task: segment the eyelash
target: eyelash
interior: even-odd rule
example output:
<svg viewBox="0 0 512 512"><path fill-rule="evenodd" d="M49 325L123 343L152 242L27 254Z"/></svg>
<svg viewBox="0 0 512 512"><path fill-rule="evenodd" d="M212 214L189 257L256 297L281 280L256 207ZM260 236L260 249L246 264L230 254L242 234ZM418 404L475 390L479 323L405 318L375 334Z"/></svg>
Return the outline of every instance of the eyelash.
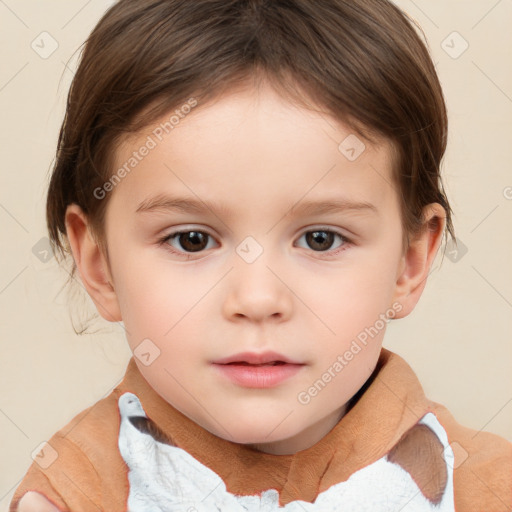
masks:
<svg viewBox="0 0 512 512"><path fill-rule="evenodd" d="M164 246L165 250L169 251L170 253L189 260L194 254L204 252L204 250L195 252L184 252L174 249L168 242L179 235L193 232L202 234L211 238L215 238L207 232L193 229L186 229L188 230L174 231L158 240L158 246ZM312 251L321 254L328 254L327 258L334 257L347 248L347 246L352 244L351 240L339 232L332 229L324 228L314 228L316 229L311 229L302 233L299 239L309 233L320 232L327 233L331 233L338 236L343 242L341 246L333 250L319 251Z"/></svg>

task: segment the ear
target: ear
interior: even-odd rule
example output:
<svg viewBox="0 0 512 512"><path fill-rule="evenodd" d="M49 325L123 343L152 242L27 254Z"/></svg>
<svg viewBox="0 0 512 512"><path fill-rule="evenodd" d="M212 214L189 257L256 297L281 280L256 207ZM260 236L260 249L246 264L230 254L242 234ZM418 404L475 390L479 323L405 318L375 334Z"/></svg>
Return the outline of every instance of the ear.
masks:
<svg viewBox="0 0 512 512"><path fill-rule="evenodd" d="M65 218L67 235L80 278L83 284L101 316L108 321L115 322L122 320L119 306L116 294L112 284L113 280L111 276L107 261L92 233L86 216L78 205L72 204L67 207Z"/></svg>
<svg viewBox="0 0 512 512"><path fill-rule="evenodd" d="M400 262L400 269L397 277L394 300L402 305L402 309L394 318L402 318L408 315L415 307L425 287L432 263L441 244L446 222L446 213L443 207L437 203L432 203L423 208L423 226L421 232L411 240Z"/></svg>

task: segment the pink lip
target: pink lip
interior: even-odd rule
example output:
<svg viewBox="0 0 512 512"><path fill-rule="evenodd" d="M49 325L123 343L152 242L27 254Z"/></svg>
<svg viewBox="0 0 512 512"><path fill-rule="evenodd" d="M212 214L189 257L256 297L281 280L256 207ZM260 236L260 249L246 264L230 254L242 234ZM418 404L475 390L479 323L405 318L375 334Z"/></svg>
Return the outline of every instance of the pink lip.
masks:
<svg viewBox="0 0 512 512"><path fill-rule="evenodd" d="M226 364L236 362L244 362L255 365L279 361L292 364L303 364L276 352L271 351L267 351L262 353L245 352L236 354L219 360L213 361L214 364Z"/></svg>
<svg viewBox="0 0 512 512"><path fill-rule="evenodd" d="M215 363L212 365L219 370L222 374L233 382L243 387L254 388L269 388L277 385L296 374L304 365L286 363L275 365L257 366L243 363L219 364Z"/></svg>
<svg viewBox="0 0 512 512"><path fill-rule="evenodd" d="M251 388L267 388L275 386L296 374L304 365L275 352L268 351L260 354L247 352L237 354L213 362L214 367L218 369L223 375L235 383L241 386ZM267 363L275 363L271 364L264 365Z"/></svg>

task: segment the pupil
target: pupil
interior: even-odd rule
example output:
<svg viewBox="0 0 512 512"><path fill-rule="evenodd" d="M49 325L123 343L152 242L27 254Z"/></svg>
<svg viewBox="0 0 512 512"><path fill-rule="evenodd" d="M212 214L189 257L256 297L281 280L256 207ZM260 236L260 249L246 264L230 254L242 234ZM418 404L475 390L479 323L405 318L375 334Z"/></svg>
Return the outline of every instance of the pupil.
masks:
<svg viewBox="0 0 512 512"><path fill-rule="evenodd" d="M180 239L180 243L184 249L191 251L198 251L204 248L201 245L201 242L203 242L203 246L206 238L203 233L191 231L192 232L182 233L179 238ZM197 244L200 244L198 248Z"/></svg>
<svg viewBox="0 0 512 512"><path fill-rule="evenodd" d="M308 239L308 243L313 249L317 249L321 251L330 249L328 248L333 244L334 233L330 232L322 231L315 231L317 232L312 232L307 235ZM328 242L326 247L325 244L326 242Z"/></svg>

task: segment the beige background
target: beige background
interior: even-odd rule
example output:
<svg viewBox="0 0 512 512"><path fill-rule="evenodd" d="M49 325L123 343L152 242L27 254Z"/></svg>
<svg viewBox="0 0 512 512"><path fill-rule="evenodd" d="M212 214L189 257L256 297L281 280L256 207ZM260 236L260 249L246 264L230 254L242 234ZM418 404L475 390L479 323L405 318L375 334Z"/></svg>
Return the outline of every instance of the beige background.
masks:
<svg viewBox="0 0 512 512"><path fill-rule="evenodd" d="M74 333L70 319L67 292L62 288L67 276L52 257L44 264L44 207L47 178L63 114L64 103L76 60L75 52L109 4L104 0L47 0L43 2L24 0L0 0L0 103L1 113L0 229L2 244L0 272L0 334L1 338L0 396L0 510L6 510L13 492L31 462L31 452L80 411L109 393L121 378L130 353L119 326L97 321L98 333L79 337ZM446 257L439 269L439 257L418 307L408 318L390 324L384 345L402 355L416 371L429 397L446 405L463 425L493 432L512 440L512 226L512 68L512 2L505 0L402 0L398 2L424 29L445 91L450 121L449 149L443 166L448 195L455 212L455 227L458 238L468 249L455 263ZM45 60L31 48L32 41L51 50L50 36L39 36L45 30L58 42L58 49ZM86 297L71 310L92 311L92 302ZM455 59L466 40L469 48Z"/></svg>

